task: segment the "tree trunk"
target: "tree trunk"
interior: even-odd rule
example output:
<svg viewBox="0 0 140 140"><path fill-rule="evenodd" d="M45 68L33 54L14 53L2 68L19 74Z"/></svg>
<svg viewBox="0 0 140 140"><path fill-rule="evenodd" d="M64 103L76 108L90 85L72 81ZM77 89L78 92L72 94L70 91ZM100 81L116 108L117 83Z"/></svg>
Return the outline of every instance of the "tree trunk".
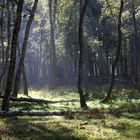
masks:
<svg viewBox="0 0 140 140"><path fill-rule="evenodd" d="M84 17L86 10L86 8L88 4L88 0L85 0L83 7L82 6L80 14L79 29L79 48L80 46L79 50L80 54L79 52L79 64L78 79L78 90L80 98L80 104L82 108L87 108L87 106L84 95L83 91L81 85L82 87L82 81L83 67L83 60L84 62L83 57L83 52L84 48L83 43L83 23Z"/></svg>
<svg viewBox="0 0 140 140"><path fill-rule="evenodd" d="M112 65L112 73L111 82L108 90L107 95L102 101L104 103L109 101L111 97L112 91L114 85L115 79L115 71L117 64L119 60L121 50L122 40L122 33L121 29L122 23L121 21L123 8L124 4L124 0L121 0L120 7L119 15L118 20L118 44L116 54L115 59Z"/></svg>
<svg viewBox="0 0 140 140"><path fill-rule="evenodd" d="M8 68L9 58L10 45L11 41L11 31L10 27L11 17L11 13L9 7L10 5L9 0L7 0L6 6L7 10L7 15L8 13L7 20L7 30L8 42L6 50L6 58L4 68L2 73L0 77L0 83L3 87L4 91L5 90L4 86L5 88L6 76L6 72Z"/></svg>
<svg viewBox="0 0 140 140"><path fill-rule="evenodd" d="M23 86L24 95L27 95L28 97L28 89L27 78L26 77L25 68L23 64L22 72Z"/></svg>
<svg viewBox="0 0 140 140"><path fill-rule="evenodd" d="M2 56L2 66L4 70L4 12L5 14L4 9L5 5L4 7L5 3L5 0L2 0L2 4L1 17L1 42Z"/></svg>
<svg viewBox="0 0 140 140"><path fill-rule="evenodd" d="M2 110L5 111L9 111L9 104L10 100L9 100L11 92L12 92L12 88L14 73L16 61L16 52L18 41L18 35L20 28L22 13L23 6L24 0L19 0L16 13L16 20L14 26L13 34L12 38L11 49L10 64L7 78L6 89L3 100L2 105Z"/></svg>
<svg viewBox="0 0 140 140"><path fill-rule="evenodd" d="M128 40L124 39L124 48L125 46L124 53L124 76L127 80L128 76L128 65L127 52L128 54L127 45L127 41Z"/></svg>
<svg viewBox="0 0 140 140"><path fill-rule="evenodd" d="M137 88L140 92L140 47L139 45L138 47L138 55L139 53L138 58L138 79L137 84ZM140 45L140 38L138 38L138 44ZM140 32L139 35L140 37Z"/></svg>
<svg viewBox="0 0 140 140"><path fill-rule="evenodd" d="M136 86L139 91L140 91L140 49L138 45L138 34L137 30L136 17L135 5L136 1L134 0L132 0L132 16L133 20L134 32L134 43L136 55L136 68L135 66L136 70L136 75L135 73L136 77L135 78L136 82Z"/></svg>
<svg viewBox="0 0 140 140"><path fill-rule="evenodd" d="M49 7L49 11L50 25L50 70L51 68L50 75L50 87L53 88L54 88L56 79L56 58L57 60L56 56L56 52L55 39L55 20L56 8L57 0L49 0L49 4L48 2Z"/></svg>
<svg viewBox="0 0 140 140"><path fill-rule="evenodd" d="M3 89L3 80L5 67L4 57L5 59L4 55L5 51L4 53L4 10L5 0L2 1L1 12L1 24L0 22L1 26L0 24L1 28L1 32L0 30L1 34L0 33L1 44L1 49L0 47L1 51L2 65L2 72L0 76L0 85L1 87L0 88Z"/></svg>
<svg viewBox="0 0 140 140"><path fill-rule="evenodd" d="M27 47L28 39L30 31L30 28L35 14L36 8L37 10L38 0L35 0L34 3L31 14L28 21L26 28L24 39L22 49L21 56L18 67L16 75L15 82L14 90L12 94L12 96L17 97L19 90L20 81L21 77L20 79L21 76L22 68L24 64L24 61Z"/></svg>

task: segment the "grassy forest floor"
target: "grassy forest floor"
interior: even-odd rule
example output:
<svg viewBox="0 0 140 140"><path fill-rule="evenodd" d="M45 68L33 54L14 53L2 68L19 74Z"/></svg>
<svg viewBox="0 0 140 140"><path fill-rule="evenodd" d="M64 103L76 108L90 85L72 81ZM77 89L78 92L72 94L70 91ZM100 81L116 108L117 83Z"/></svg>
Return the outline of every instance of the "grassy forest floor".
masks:
<svg viewBox="0 0 140 140"><path fill-rule="evenodd" d="M140 93L130 86L115 86L113 93L113 100L107 104L101 104L100 101L103 97L107 88L104 86L99 87L97 86L92 89L87 91L91 94L89 94L89 99L87 103L89 107L88 112L80 109L78 92L76 94L76 90L72 88L67 88L63 87L52 91L49 91L45 89L37 90L30 89L29 96L35 98L40 98L48 100L72 100L69 102L61 102L52 104L46 103L40 103L18 102L11 102L11 111L25 111L40 112L68 111L67 115L63 116L35 117L31 116L13 117L0 117L0 140L140 140L140 112L134 111L125 111L121 113L117 110L125 110L130 109L135 110L136 108L140 108ZM111 109L113 113L110 114L104 113ZM19 97L25 97L24 95L20 94ZM0 108L1 106L2 99L0 99ZM70 113L73 111L77 111L77 113Z"/></svg>

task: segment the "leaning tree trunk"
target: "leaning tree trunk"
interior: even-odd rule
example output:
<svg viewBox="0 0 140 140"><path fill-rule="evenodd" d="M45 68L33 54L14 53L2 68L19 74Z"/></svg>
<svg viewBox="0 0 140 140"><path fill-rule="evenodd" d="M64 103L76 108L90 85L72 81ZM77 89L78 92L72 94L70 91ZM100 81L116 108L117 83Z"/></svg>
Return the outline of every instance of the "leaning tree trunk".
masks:
<svg viewBox="0 0 140 140"><path fill-rule="evenodd" d="M24 0L19 0L16 13L16 20L14 26L13 34L12 38L11 49L10 64L7 78L6 88L2 104L2 110L5 111L9 111L9 104L10 100L9 100L11 92L12 92L12 87L14 74L16 59L16 52L18 41L18 34L20 30L20 26L21 22L22 12Z"/></svg>
<svg viewBox="0 0 140 140"><path fill-rule="evenodd" d="M84 54L83 50L84 50L83 46L84 48L83 43L83 26L82 28L83 24L84 17L86 10L86 8L88 4L88 0L85 0L85 1L80 13L79 30L79 48L80 46L79 50L80 54L79 55L79 64L78 79L78 90L80 98L80 104L82 108L86 108L87 106L84 95L83 91L81 85L82 87L82 81L83 67L83 60L84 62L83 57L83 52Z"/></svg>
<svg viewBox="0 0 140 140"><path fill-rule="evenodd" d="M120 57L121 48L122 42L122 33L121 29L122 23L121 21L123 8L124 2L124 0L121 0L120 7L119 15L118 20L118 44L117 48L116 55L115 59L112 65L112 74L111 81L106 97L101 101L104 103L109 101L111 97L112 92L115 80L115 70Z"/></svg>
<svg viewBox="0 0 140 140"><path fill-rule="evenodd" d="M26 52L28 40L29 35L30 31L30 28L35 14L36 8L37 10L38 0L35 0L34 3L31 14L28 21L26 28L24 39L23 43L21 56L18 67L16 75L15 82L14 90L12 94L12 96L17 97L19 90L20 81L21 77L22 68L24 65L25 54Z"/></svg>

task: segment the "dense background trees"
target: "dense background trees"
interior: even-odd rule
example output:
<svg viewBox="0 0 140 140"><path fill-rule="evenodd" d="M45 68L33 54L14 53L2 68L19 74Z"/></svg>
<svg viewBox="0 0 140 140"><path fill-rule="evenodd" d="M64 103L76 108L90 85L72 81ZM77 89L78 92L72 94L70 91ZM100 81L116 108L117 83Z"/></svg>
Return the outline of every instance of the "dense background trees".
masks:
<svg viewBox="0 0 140 140"><path fill-rule="evenodd" d="M123 81L130 83L137 87L139 90L140 84L140 67L139 69L140 61L139 50L140 38L140 4L139 0L125 0L123 9L121 9L121 16L120 13L121 2L117 0L89 0L86 9L84 4L86 1L82 0L76 1L78 0L47 0L49 1L42 0L28 1L16 0L12 1L8 0L2 0L0 4L0 73L0 91L4 93L3 110L8 110L8 105L4 103L8 101L11 94L16 97L23 86L26 95L28 92L27 87L43 87L54 88L60 85L76 85L79 77L82 82L78 84L80 94L81 90L80 87L84 88L81 96L85 96L87 85L91 85L95 82L99 81L105 83L109 83L113 74L112 80ZM119 47L119 53L115 53Z"/></svg>

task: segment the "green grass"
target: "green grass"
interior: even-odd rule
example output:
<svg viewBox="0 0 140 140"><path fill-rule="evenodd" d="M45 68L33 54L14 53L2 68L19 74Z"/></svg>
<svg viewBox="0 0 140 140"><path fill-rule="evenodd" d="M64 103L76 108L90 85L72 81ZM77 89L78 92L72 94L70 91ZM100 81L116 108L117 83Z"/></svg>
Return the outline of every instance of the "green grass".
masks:
<svg viewBox="0 0 140 140"><path fill-rule="evenodd" d="M111 101L107 104L101 104L100 101L104 95L107 88L103 86L99 88L95 87L91 90L89 90L90 94L89 102L87 100L88 107L89 105L89 113L76 113L74 114L70 111L81 111L79 103L79 98L78 94L75 89L70 89L62 88L51 91L45 89L39 90L30 90L30 96L36 98L41 98L49 100L68 100L77 99L77 101L71 102L63 102L52 104L41 103L15 102L10 102L10 109L13 111L17 110L26 111L36 111L40 112L47 111L66 111L70 112L65 116L59 117L58 116L52 117L12 117L0 118L0 140L140 140L140 112L125 112L119 116L112 115L106 114L97 114L90 111L97 109L102 111L106 111L112 109L131 109L140 107L140 94L134 88L122 87L115 87L113 94L114 94L112 98L116 100ZM25 97L21 93L20 97ZM0 107L2 101L0 99Z"/></svg>

